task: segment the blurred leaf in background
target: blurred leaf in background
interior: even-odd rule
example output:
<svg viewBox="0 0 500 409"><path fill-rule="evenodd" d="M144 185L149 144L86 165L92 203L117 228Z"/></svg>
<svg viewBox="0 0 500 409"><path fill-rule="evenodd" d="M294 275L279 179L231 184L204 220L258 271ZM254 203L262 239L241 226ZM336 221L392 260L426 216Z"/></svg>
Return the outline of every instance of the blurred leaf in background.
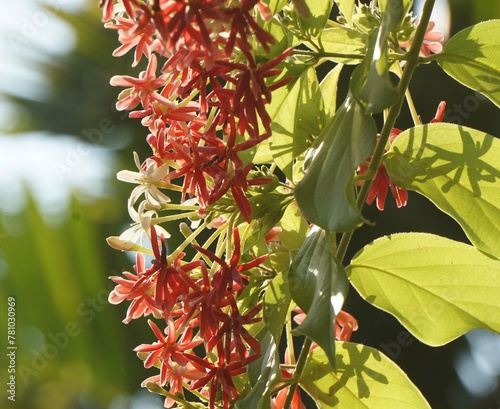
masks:
<svg viewBox="0 0 500 409"><path fill-rule="evenodd" d="M153 402L153 407L162 407L161 399L147 395L146 401L136 393L147 374L131 350L141 342L134 334L144 330L140 325L123 325L124 309L109 305L107 299L111 286L108 277L132 268L132 262L124 255L107 247L105 238L120 231L128 219L125 205L129 187L115 182L115 174L120 169L133 166L130 144L134 137L143 140L144 129L114 109L116 90L109 86L109 78L116 73L128 73L130 61L110 56L117 43L115 34L102 28L97 2L52 0L42 4L30 1L10 8L3 16L0 48L5 58L1 64L0 163L0 311L7 311L7 297L16 298L16 402L12 405L3 395L0 405L30 409L147 407L147 402ZM1 319L0 333L7 334L6 319ZM7 379L7 371L2 371L1 380ZM140 151L141 143L132 149ZM2 369L6 358L2 353Z"/></svg>

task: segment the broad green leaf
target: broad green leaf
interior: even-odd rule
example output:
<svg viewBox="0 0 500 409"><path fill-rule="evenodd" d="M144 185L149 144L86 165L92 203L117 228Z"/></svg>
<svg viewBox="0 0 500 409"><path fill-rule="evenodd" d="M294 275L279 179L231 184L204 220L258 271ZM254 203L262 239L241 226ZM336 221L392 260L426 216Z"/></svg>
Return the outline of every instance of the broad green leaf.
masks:
<svg viewBox="0 0 500 409"><path fill-rule="evenodd" d="M389 46L388 41L389 36L400 23L404 16L401 0L388 0L376 38L372 35L369 39L366 56L363 62L356 70L353 74L351 88L354 95L362 100L366 104L365 113L378 113L391 106L396 102L398 95L396 89L392 83L389 72L390 67L387 54Z"/></svg>
<svg viewBox="0 0 500 409"><path fill-rule="evenodd" d="M343 64L337 64L325 77L320 84L320 88L323 98L325 110L326 121L328 122L332 118L335 113L336 109L336 100L339 77L341 72L343 68Z"/></svg>
<svg viewBox="0 0 500 409"><path fill-rule="evenodd" d="M335 245L335 234L328 233L314 225L292 264L288 277L290 292L292 298L303 311L307 314L306 318L299 326L294 329L294 333L307 336L316 342L325 352L333 368L335 368L335 345L334 326L335 318L342 306L348 290L348 284L345 272L341 264L334 257Z"/></svg>
<svg viewBox="0 0 500 409"><path fill-rule="evenodd" d="M385 409L389 408L406 409L430 409L429 405L420 392L403 371L393 362L378 350L364 345L347 342L336 342L336 362L337 372L332 372L324 352L319 349L314 350L309 357L299 383L316 401L321 409L339 408L360 409Z"/></svg>
<svg viewBox="0 0 500 409"><path fill-rule="evenodd" d="M363 112L363 108L353 97L349 96L322 132L318 139L317 150L304 178L297 185L294 192L298 205L308 220L326 230L338 232L352 230L363 222L355 201L354 173L357 167L372 151L374 147L377 133L373 118Z"/></svg>
<svg viewBox="0 0 500 409"><path fill-rule="evenodd" d="M341 26L336 26L334 27L325 29L321 37L321 41L324 53L353 54L358 54L362 58L365 52L366 45L364 36L356 30ZM348 58L332 56L327 56L326 59L336 62L346 64L357 64L360 62L360 58Z"/></svg>
<svg viewBox="0 0 500 409"><path fill-rule="evenodd" d="M235 404L237 409L271 409L271 404L270 400L271 388L275 379L276 379L279 368L279 358L277 345L271 334L266 329L257 336L262 346L261 356L249 365L248 372L252 387L251 392Z"/></svg>
<svg viewBox="0 0 500 409"><path fill-rule="evenodd" d="M355 0L334 0L342 14L345 18L350 26L354 25L353 24L353 16L355 5Z"/></svg>
<svg viewBox="0 0 500 409"><path fill-rule="evenodd" d="M290 304L291 298L290 292L288 286L288 280L285 278L283 273L279 273L272 281L265 291L263 305L263 317L266 324L275 340L279 340L288 315L288 309Z"/></svg>
<svg viewBox="0 0 500 409"><path fill-rule="evenodd" d="M480 328L500 332L500 262L485 255L472 246L457 242L435 235L420 233L392 235L378 239L365 247L356 254L347 270L350 281L356 289L368 302L393 315L418 339L431 346L438 346L448 343L471 329Z"/></svg>
<svg viewBox="0 0 500 409"><path fill-rule="evenodd" d="M492 20L472 26L461 31L451 38L444 47L443 52L437 56L439 64L447 74L464 85L483 94L500 107L500 35L500 20Z"/></svg>
<svg viewBox="0 0 500 409"><path fill-rule="evenodd" d="M265 50L261 43L255 38L253 39L254 43L253 46L254 54L257 59L270 60L276 57L285 51L289 47L292 45L292 38L291 34L286 32L283 26L275 19L271 19L270 21L263 23L263 29L272 35L275 39L274 43L269 46L269 52Z"/></svg>
<svg viewBox="0 0 500 409"><path fill-rule="evenodd" d="M314 37L319 37L326 24L331 10L333 6L333 0L294 0L293 4L301 3L303 4L302 8L307 8L309 13L307 16L303 13L299 13L299 20L301 25L304 30Z"/></svg>
<svg viewBox="0 0 500 409"><path fill-rule="evenodd" d="M288 61L288 60L279 65L282 69L282 73L280 78L290 77L294 79L287 84L287 85L272 92L272 99L266 110L273 122L276 117L283 109L283 104L290 103L289 99L291 90L300 79L309 66L299 61ZM272 163L274 160L270 144L271 137L259 143L256 147L237 153L244 163L249 163L251 162L255 164ZM288 119L293 118L291 115Z"/></svg>
<svg viewBox="0 0 500 409"><path fill-rule="evenodd" d="M500 141L492 136L473 129L457 125L441 123L442 124L431 124L409 129L398 136L384 160L384 164L392 180L400 187L416 191L428 197L436 206L456 220L464 230L471 242L479 249L500 258L500 189L499 185L500 171L499 163L500 153Z"/></svg>
<svg viewBox="0 0 500 409"><path fill-rule="evenodd" d="M309 135L318 135L325 121L322 98L315 70L311 67L304 72L300 77L289 89L286 98L281 103L279 108L272 117L272 135L269 141L273 159L290 181L293 177L293 159L306 150L311 145L308 141Z"/></svg>

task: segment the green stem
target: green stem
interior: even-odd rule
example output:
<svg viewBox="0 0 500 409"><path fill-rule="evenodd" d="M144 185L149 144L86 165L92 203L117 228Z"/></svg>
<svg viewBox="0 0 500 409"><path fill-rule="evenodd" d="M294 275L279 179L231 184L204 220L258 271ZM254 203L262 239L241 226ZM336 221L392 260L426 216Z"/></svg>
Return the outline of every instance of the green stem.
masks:
<svg viewBox="0 0 500 409"><path fill-rule="evenodd" d="M313 341L309 338L306 337L299 357L297 363L295 371L293 378L293 383L291 383L290 388L285 401L283 408L288 409L290 408L294 393L298 385L298 382L305 366L307 359L309 355L309 351L311 347Z"/></svg>
<svg viewBox="0 0 500 409"><path fill-rule="evenodd" d="M415 126L422 125L422 123L419 115L418 114L410 92L408 88L405 92L405 94L409 109ZM396 64L399 75L401 77L403 73L403 71L399 63Z"/></svg>
<svg viewBox="0 0 500 409"><path fill-rule="evenodd" d="M434 6L435 0L426 0L423 9L422 14L414 39L407 54L409 58L398 85L398 101L390 108L371 161L368 169L368 173L374 172L374 176L381 164L386 146L388 140L392 129L400 113L407 89L413 74L420 62L419 58L419 54L431 13ZM343 260L349 243L354 231L350 231L343 234L337 249L336 256L339 261ZM361 210L365 202L368 195L372 180L364 182L359 192L357 200L357 207Z"/></svg>
<svg viewBox="0 0 500 409"><path fill-rule="evenodd" d="M398 86L398 101L390 108L375 149L367 172L375 176L376 172L381 164L387 143L389 139L391 132L400 113L410 81L415 70L420 63L419 56L420 49L422 45L435 0L426 0L423 9L420 21L415 34L414 40L409 50L406 54L408 58L407 63ZM290 409L292 399L302 372L313 340L306 338L299 358L294 376L294 381L291 385L284 405L284 409ZM343 261L346 251L354 230L343 233L335 255L339 261ZM373 179L364 182L359 192L357 200L357 207L361 210L366 200Z"/></svg>
<svg viewBox="0 0 500 409"><path fill-rule="evenodd" d="M366 56L363 54L354 54L336 53L320 51L294 50L292 55L298 55L309 56L319 60L319 59L324 58L338 58L353 59L357 59L361 60Z"/></svg>

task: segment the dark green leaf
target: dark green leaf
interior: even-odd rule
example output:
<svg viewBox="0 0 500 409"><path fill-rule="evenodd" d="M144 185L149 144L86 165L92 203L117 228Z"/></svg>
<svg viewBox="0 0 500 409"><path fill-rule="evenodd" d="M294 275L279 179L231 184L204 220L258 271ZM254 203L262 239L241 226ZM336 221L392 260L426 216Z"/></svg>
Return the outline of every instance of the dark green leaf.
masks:
<svg viewBox="0 0 500 409"><path fill-rule="evenodd" d="M315 226L307 237L293 262L288 276L289 280L290 294L299 307L307 314L306 319L293 332L307 336L316 342L325 352L333 368L335 367L335 347L334 325L336 314L340 311L348 290L348 284L345 272L341 264L334 257L335 245L335 235L324 231Z"/></svg>
<svg viewBox="0 0 500 409"><path fill-rule="evenodd" d="M288 286L288 282L283 273L279 273L272 281L266 290L264 296L263 316L265 322L275 340L280 340L282 331L288 315L288 309L290 304L291 298L290 292Z"/></svg>
<svg viewBox="0 0 500 409"><path fill-rule="evenodd" d="M390 79L388 58L387 56L389 47L388 40L390 34L400 23L404 16L401 0L388 0L376 38L370 35L369 42L365 59L361 65L356 69L351 82L351 88L354 95L362 100L366 105L366 113L378 113L391 106L397 101L398 94Z"/></svg>
<svg viewBox="0 0 500 409"><path fill-rule="evenodd" d="M249 394L245 396L242 400L236 403L236 409L271 409L270 395L273 382L276 379L279 368L279 358L277 345L272 336L266 329L258 337L262 347L262 356L250 364L248 370L249 377L252 384L252 389Z"/></svg>
<svg viewBox="0 0 500 409"><path fill-rule="evenodd" d="M355 202L355 196L354 173L357 167L372 151L375 144L377 131L372 117L364 113L363 109L356 100L349 96L319 137L315 155L304 177L297 185L294 193L300 208L309 221L329 231L335 231L339 232L351 230L360 225L363 220Z"/></svg>

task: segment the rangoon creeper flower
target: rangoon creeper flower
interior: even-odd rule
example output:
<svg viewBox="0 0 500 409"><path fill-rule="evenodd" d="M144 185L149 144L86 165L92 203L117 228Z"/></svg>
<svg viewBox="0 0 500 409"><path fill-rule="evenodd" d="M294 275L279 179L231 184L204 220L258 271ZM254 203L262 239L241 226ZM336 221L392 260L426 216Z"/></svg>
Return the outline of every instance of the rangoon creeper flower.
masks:
<svg viewBox="0 0 500 409"><path fill-rule="evenodd" d="M125 242L138 243L136 242L142 243L145 236L149 239L151 225L154 225L154 219L157 218L157 213L153 210L145 210L146 201L142 201L137 212L135 209L129 198L128 205L129 215L134 222L129 229L125 231L118 237ZM158 234L166 238L170 238L170 234L160 225L156 225L156 229L158 230Z"/></svg>
<svg viewBox="0 0 500 409"><path fill-rule="evenodd" d="M142 166L139 159L138 154L134 151L134 160L139 172L135 172L124 170L118 172L117 177L118 180L130 183L135 183L139 185L132 192L129 201L129 206L133 206L141 195L144 193L147 203L156 209L160 209L162 203L166 203L170 202L170 198L161 192L158 187L166 185L164 181L169 172L169 166L166 164L159 166L157 162L150 158L146 159L145 166Z"/></svg>
<svg viewBox="0 0 500 409"><path fill-rule="evenodd" d="M439 53L443 50L443 46L441 43L445 38L443 34L436 31L432 31L435 26L435 23L431 21L428 24L422 45L420 51L419 55L422 57L427 57L434 53L435 54ZM411 38L407 41L399 43L400 47L408 49L411 45L413 38Z"/></svg>

